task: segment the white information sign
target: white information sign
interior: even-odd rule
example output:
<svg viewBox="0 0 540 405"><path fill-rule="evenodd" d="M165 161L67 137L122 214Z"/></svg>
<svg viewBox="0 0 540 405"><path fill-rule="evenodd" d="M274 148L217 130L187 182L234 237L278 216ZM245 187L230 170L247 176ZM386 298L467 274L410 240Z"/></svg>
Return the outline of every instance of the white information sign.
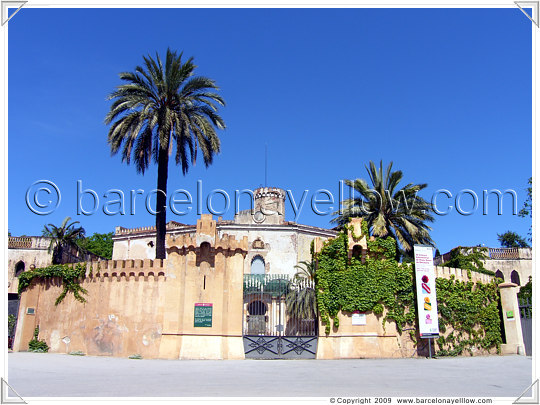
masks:
<svg viewBox="0 0 540 405"><path fill-rule="evenodd" d="M366 325L367 322L365 313L360 313L359 311L355 311L352 315L352 325Z"/></svg>
<svg viewBox="0 0 540 405"><path fill-rule="evenodd" d="M433 263L433 248L429 246L414 245L415 271L418 308L418 315L420 331L420 337L424 338L435 337L439 335L435 280L435 273Z"/></svg>

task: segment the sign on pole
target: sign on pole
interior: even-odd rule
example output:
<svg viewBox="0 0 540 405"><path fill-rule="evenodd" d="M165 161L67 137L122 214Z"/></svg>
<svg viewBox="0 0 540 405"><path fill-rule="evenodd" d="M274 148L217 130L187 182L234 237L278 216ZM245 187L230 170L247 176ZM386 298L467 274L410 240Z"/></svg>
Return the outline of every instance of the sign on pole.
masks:
<svg viewBox="0 0 540 405"><path fill-rule="evenodd" d="M419 245L414 245L415 271L418 309L419 328L420 337L424 338L439 337L439 332L435 281L435 273L433 263L433 249L431 246Z"/></svg>

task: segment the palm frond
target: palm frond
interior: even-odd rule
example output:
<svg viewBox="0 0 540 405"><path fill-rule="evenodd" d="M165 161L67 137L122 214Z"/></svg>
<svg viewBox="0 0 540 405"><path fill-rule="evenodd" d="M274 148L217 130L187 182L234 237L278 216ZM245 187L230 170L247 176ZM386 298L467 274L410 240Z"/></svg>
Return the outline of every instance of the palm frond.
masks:
<svg viewBox="0 0 540 405"><path fill-rule="evenodd" d="M341 226L346 225L351 217L360 217L366 222L372 235L383 237L394 237L403 250L410 252L416 243L435 245L429 234L431 228L425 223L434 222L432 205L418 195L418 192L426 188L427 183L415 184L410 183L398 190L398 186L404 176L400 170L392 171L393 164L391 161L384 170L382 160L378 166L371 160L365 167L371 184L362 179L345 180L345 184L354 192L354 196L343 201L341 212L337 211L332 214L336 216L330 221Z"/></svg>

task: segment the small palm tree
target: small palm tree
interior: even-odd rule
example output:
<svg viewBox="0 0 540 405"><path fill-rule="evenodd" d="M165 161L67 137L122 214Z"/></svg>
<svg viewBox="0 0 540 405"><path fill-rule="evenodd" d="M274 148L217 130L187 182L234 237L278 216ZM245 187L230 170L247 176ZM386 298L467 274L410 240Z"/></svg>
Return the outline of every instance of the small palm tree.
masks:
<svg viewBox="0 0 540 405"><path fill-rule="evenodd" d="M294 268L298 269L294 276L294 279L299 281L304 280L315 281L316 265L314 261L309 262L307 261L302 261L298 263L300 264L294 266Z"/></svg>
<svg viewBox="0 0 540 405"><path fill-rule="evenodd" d="M85 234L84 228L75 226L80 223L77 220L70 223L71 218L67 216L59 227L52 224L45 225L41 235L51 238L51 240L48 251L53 254L53 264L62 264L64 253L66 251L70 252L74 249L78 251L83 251L79 246L79 242L84 238Z"/></svg>
<svg viewBox="0 0 540 405"><path fill-rule="evenodd" d="M432 208L431 204L418 196L418 192L426 188L428 184L414 184L410 183L398 190L398 185L404 176L401 171L392 171L392 161L384 172L382 160L378 169L371 160L368 167L366 167L372 186L370 187L365 179L345 180L346 184L358 192L360 196L343 201L342 213L334 212L333 215L339 215L331 221L341 226L348 224L350 217L361 217L366 221L373 236L384 237L392 237L396 239L404 253L412 254L414 244L425 244L433 246L434 243L429 234L430 228L425 222L433 222L434 218L431 214Z"/></svg>
<svg viewBox="0 0 540 405"><path fill-rule="evenodd" d="M298 270L293 279L292 287L288 292L286 298L286 312L293 324L301 325L302 320L310 320L316 323L317 315L317 310L316 291L314 286L316 270L316 266L314 261L309 262L305 261L301 261L298 265L294 266ZM298 331L290 331L294 333Z"/></svg>
<svg viewBox="0 0 540 405"><path fill-rule="evenodd" d="M219 89L213 80L200 76L193 76L195 67L192 57L182 62L182 55L167 49L164 66L158 54L155 60L149 56L144 58L144 67L137 66L134 72L120 73L120 79L126 83L121 85L108 98L114 101L105 119L106 124L112 124L108 133L108 141L113 155L121 151L122 161L129 164L133 158L137 172L144 174L149 166L151 158L158 165L156 209L156 259L165 259L166 209L166 199L169 155L173 153L173 146L176 146L175 160L177 165L181 166L183 175L187 173L190 164L195 164L198 148L202 151L205 166L212 164L214 155L220 151L220 141L215 129L225 129L225 123L217 113L218 105L225 106L225 101L211 90Z"/></svg>

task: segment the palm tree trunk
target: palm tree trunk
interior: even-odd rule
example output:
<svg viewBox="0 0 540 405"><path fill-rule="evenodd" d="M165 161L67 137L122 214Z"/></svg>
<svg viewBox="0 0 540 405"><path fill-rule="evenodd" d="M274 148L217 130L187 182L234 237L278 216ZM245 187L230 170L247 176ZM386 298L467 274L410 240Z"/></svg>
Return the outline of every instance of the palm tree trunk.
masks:
<svg viewBox="0 0 540 405"><path fill-rule="evenodd" d="M53 264L62 264L63 258L63 247L61 241L56 247L53 252Z"/></svg>
<svg viewBox="0 0 540 405"><path fill-rule="evenodd" d="M160 148L158 158L157 196L156 197L156 259L165 259L166 257L165 245L166 225L166 200L168 171L168 163L169 157L167 149Z"/></svg>

